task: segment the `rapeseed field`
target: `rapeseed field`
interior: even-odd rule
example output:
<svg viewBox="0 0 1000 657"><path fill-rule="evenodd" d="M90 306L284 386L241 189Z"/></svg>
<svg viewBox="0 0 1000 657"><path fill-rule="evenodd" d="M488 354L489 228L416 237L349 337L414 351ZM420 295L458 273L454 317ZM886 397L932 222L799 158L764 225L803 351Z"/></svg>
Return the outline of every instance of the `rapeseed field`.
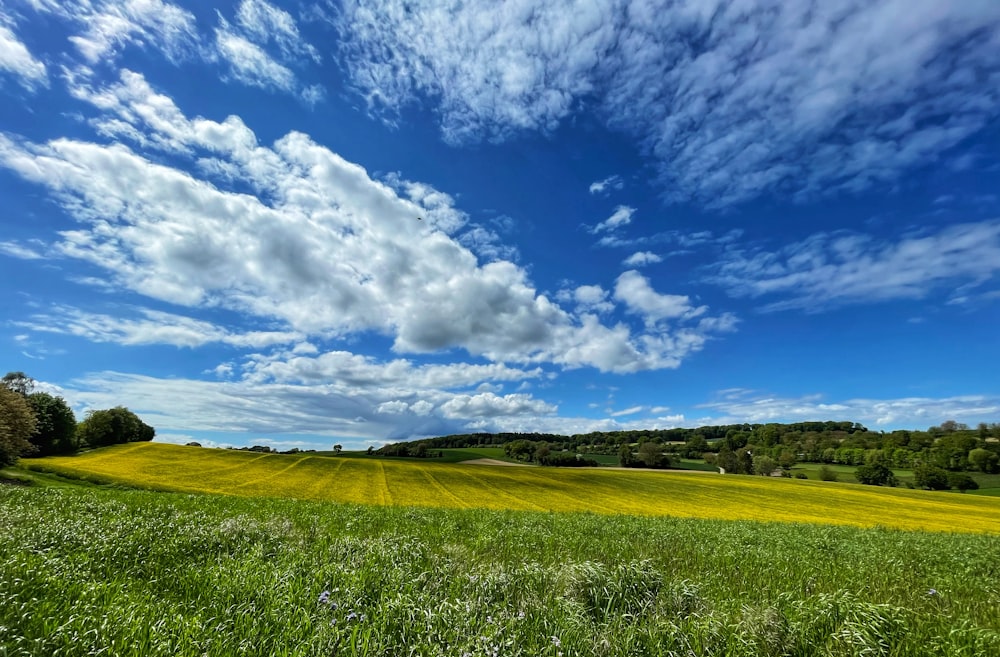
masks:
<svg viewBox="0 0 1000 657"><path fill-rule="evenodd" d="M954 532L1000 533L1000 500L948 493L866 487L848 484L689 472L646 472L612 469L570 469L474 465L308 455L277 455L149 443L134 443L96 450L76 456L23 460L25 466L61 474L164 491L220 494L244 497L278 497L388 506L596 513L600 514L827 524Z"/></svg>

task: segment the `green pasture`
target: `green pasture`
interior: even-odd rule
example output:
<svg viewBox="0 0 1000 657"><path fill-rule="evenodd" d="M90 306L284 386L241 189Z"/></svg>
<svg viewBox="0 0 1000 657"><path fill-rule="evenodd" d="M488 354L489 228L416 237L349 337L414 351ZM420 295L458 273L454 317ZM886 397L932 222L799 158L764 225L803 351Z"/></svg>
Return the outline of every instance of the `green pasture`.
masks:
<svg viewBox="0 0 1000 657"><path fill-rule="evenodd" d="M24 657L76 656L165 657L495 656L608 657L708 655L719 657L789 656L978 657L1000 654L1000 543L995 535L930 533L854 527L568 513L414 508L100 489L63 489L2 485L0 497L0 655Z"/></svg>

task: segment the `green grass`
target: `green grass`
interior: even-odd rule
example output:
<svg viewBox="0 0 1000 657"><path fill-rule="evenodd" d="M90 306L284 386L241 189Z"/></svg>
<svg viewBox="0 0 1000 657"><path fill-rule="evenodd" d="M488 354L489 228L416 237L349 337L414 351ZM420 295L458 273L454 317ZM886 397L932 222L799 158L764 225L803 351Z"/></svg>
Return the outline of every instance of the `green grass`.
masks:
<svg viewBox="0 0 1000 657"><path fill-rule="evenodd" d="M0 656L101 655L133 657L221 655L273 656L528 655L598 657L693 655L736 657L779 655L983 656L1000 654L1000 544L995 537L795 524L504 511L421 509L143 492L0 486ZM330 591L328 604L318 602L323 590Z"/></svg>

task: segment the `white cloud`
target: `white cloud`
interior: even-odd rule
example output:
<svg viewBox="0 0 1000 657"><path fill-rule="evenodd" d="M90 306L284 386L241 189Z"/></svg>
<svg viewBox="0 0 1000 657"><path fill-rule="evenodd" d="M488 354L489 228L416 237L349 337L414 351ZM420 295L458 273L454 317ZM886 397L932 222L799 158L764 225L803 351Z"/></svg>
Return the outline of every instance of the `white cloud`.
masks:
<svg viewBox="0 0 1000 657"><path fill-rule="evenodd" d="M608 414L612 417L621 417L629 415L634 415L643 411L646 408L642 406L635 406L618 411Z"/></svg>
<svg viewBox="0 0 1000 657"><path fill-rule="evenodd" d="M16 325L36 331L73 335L85 338L93 342L112 343L130 346L156 344L192 348L212 343L219 343L240 347L260 348L277 344L291 343L304 337L300 333L280 331L264 331L232 332L207 322L174 314L142 308L137 309L143 319L131 319L120 315L111 315L88 312L66 306L57 306L49 313L34 314L26 320L14 321Z"/></svg>
<svg viewBox="0 0 1000 657"><path fill-rule="evenodd" d="M262 0L243 0L237 11L236 21L246 35L258 44L265 44L273 41L280 49L284 59L288 60L305 55L318 64L322 60L315 47L305 41L301 36L295 21L289 13Z"/></svg>
<svg viewBox="0 0 1000 657"><path fill-rule="evenodd" d="M647 294L647 301L662 305L641 309L648 322L636 332L625 322L606 327L592 314L568 312L535 289L523 268L503 259L480 266L475 255L450 235L467 222L447 194L397 176L381 181L300 133L290 132L269 147L259 145L253 132L236 116L221 122L185 117L171 99L153 91L142 76L124 70L120 83L99 90L77 83L72 93L102 111L92 125L124 142L108 145L62 138L38 145L0 135L0 164L44 187L80 224L79 229L64 231L56 247L63 256L85 260L108 272L106 283L180 306L225 308L282 326L284 331L334 338L373 332L391 336L396 352L422 353L457 348L495 362L545 363L620 372L675 367L726 322L701 322L675 332L648 320L653 316L689 319L696 313L663 314L663 301ZM174 162L218 162L206 179L170 165ZM124 145L132 140L160 154L157 163Z"/></svg>
<svg viewBox="0 0 1000 657"><path fill-rule="evenodd" d="M20 259L31 260L43 259L45 256L36 249L17 242L7 241L0 241L0 254Z"/></svg>
<svg viewBox="0 0 1000 657"><path fill-rule="evenodd" d="M450 419L463 418L486 418L498 416L519 415L544 415L556 412L556 407L543 401L535 399L529 395L521 394L509 394L502 397L490 392L473 395L458 395L441 405L442 415Z"/></svg>
<svg viewBox="0 0 1000 657"><path fill-rule="evenodd" d="M721 414L709 420L716 424L813 421L820 420L838 420L859 422L871 428L875 427L923 429L949 419L967 423L972 426L981 421L993 421L1000 410L1000 397L987 395L971 395L940 398L915 397L891 399L875 399L859 398L825 402L823 395L812 395L795 398L772 397L748 391L732 391L720 400L697 406Z"/></svg>
<svg viewBox="0 0 1000 657"><path fill-rule="evenodd" d="M47 70L45 64L34 57L28 49L17 37L9 26L5 16L0 7L0 72L6 71L15 75L19 83L30 91L39 86L48 86Z"/></svg>
<svg viewBox="0 0 1000 657"><path fill-rule="evenodd" d="M296 77L290 69L271 58L264 49L230 30L224 21L223 26L216 30L216 47L220 55L229 65L232 76L244 84L268 90L278 90L291 93L296 88Z"/></svg>
<svg viewBox="0 0 1000 657"><path fill-rule="evenodd" d="M609 189L621 190L623 188L624 184L620 176L616 175L612 175L602 180L593 182L589 187L589 192L592 194L602 194Z"/></svg>
<svg viewBox="0 0 1000 657"><path fill-rule="evenodd" d="M334 381L304 385L242 381L213 382L178 378L165 379L113 372L97 372L59 387L46 386L67 400L79 416L91 409L125 405L163 434L220 433L230 437L231 444L264 441L268 435L307 434L351 439L396 440L422 436L465 432L472 429L503 430L507 422L523 422L529 426L535 417L549 417L557 407L526 394L499 396L490 392L469 394L417 388L402 390Z"/></svg>
<svg viewBox="0 0 1000 657"><path fill-rule="evenodd" d="M307 356L285 353L252 356L244 366L245 379L259 383L271 382L303 384L334 383L348 387L402 390L469 388L486 381L516 381L541 377L544 372L539 368L525 370L509 367L500 363L482 364L465 363L416 365L411 361L403 358L381 363L373 358L344 351L331 351L316 355Z"/></svg>
<svg viewBox="0 0 1000 657"><path fill-rule="evenodd" d="M445 139L454 142L503 139L522 130L549 131L583 106L594 104L602 109L609 125L631 134L658 162L668 198L721 208L769 192L808 196L836 190L858 190L899 178L907 170L932 161L990 123L1000 111L1000 3L927 0L833 0L819 4L766 0L735 2L683 0L666 5L656 0L592 3L579 0L523 0L494 8L474 3L380 1L346 1L337 16L342 55L354 86L372 108L395 120L403 108L420 98L436 102Z"/></svg>
<svg viewBox="0 0 1000 657"><path fill-rule="evenodd" d="M637 267L662 262L662 257L649 251L643 251L634 253L623 261L623 265L630 267Z"/></svg>
<svg viewBox="0 0 1000 657"><path fill-rule="evenodd" d="M630 224L636 208L634 208L622 205L617 207L610 217L594 226L591 232L596 233L607 231L613 231L619 227Z"/></svg>
<svg viewBox="0 0 1000 657"><path fill-rule="evenodd" d="M1000 220L947 226L934 232L924 231L890 241L854 233L821 233L773 252L758 248L732 249L705 280L724 286L734 296L780 298L765 305L764 310L802 309L818 311L841 305L899 299L922 299L940 290L959 298L967 298L965 292L994 282L1000 270Z"/></svg>
<svg viewBox="0 0 1000 657"><path fill-rule="evenodd" d="M649 280L633 269L621 274L617 280L614 294L615 299L625 304L630 310L643 316L648 323L654 323L664 320L672 320L692 318L703 314L708 310L706 306L693 307L687 295L668 295L657 293L650 284Z"/></svg>
<svg viewBox="0 0 1000 657"><path fill-rule="evenodd" d="M100 0L68 0L64 2L35 2L36 10L54 13L76 23L83 31L68 38L91 65L116 57L126 45L157 48L174 62L193 54L197 47L197 33L193 14L171 3L160 0L124 0L120 1Z"/></svg>

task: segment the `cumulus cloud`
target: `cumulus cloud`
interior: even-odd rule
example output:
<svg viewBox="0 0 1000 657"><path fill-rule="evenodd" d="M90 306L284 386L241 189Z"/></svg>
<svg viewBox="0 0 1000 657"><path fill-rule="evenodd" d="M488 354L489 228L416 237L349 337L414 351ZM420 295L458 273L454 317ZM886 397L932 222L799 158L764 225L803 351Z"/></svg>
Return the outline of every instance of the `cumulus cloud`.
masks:
<svg viewBox="0 0 1000 657"><path fill-rule="evenodd" d="M702 321L677 332L649 321L636 332L625 322L606 327L593 314L569 312L534 288L525 270L504 259L483 264L452 235L467 223L465 215L454 207L451 197L427 185L392 177L381 181L300 133L290 132L270 146L260 145L254 133L236 116L221 122L186 117L171 99L155 92L141 75L124 70L120 82L100 89L77 83L72 92L101 111L91 125L121 142L109 145L60 138L41 144L0 136L0 164L44 187L81 225L63 232L56 247L64 256L88 261L108 272L106 283L183 307L222 307L278 324L284 331L335 338L371 331L392 337L396 352L424 353L458 348L495 362L552 363L567 367L590 366L617 373L676 366L717 328ZM199 162L203 178L170 164ZM156 161L129 148L128 142L159 153ZM661 311L644 308L647 318Z"/></svg>
<svg viewBox="0 0 1000 657"><path fill-rule="evenodd" d="M630 270L621 274L617 280L614 293L615 299L625 304L630 310L643 316L648 323L655 323L662 320L673 320L696 317L708 311L706 306L692 306L689 296L661 294L654 290L646 277L634 270Z"/></svg>
<svg viewBox="0 0 1000 657"><path fill-rule="evenodd" d="M892 241L852 232L820 233L776 251L768 251L758 247L732 249L705 279L723 286L735 297L778 298L762 306L764 310L800 309L818 311L848 304L865 303L895 299L920 299L942 291L957 299L967 299L971 290L993 284L1000 272L1000 221L992 220L917 232Z"/></svg>
<svg viewBox="0 0 1000 657"><path fill-rule="evenodd" d="M435 101L445 139L455 143L502 139L521 131L549 131L587 103L602 109L609 125L630 134L658 161L667 198L721 208L767 193L807 196L838 190L857 190L898 179L906 170L933 161L1000 115L1000 4L993 2L941 2L934 0L837 0L818 4L765 0L743 2L626 0L606 3L528 0L490 8L480 4L375 2L346 1L335 19L341 36L341 54L353 85L373 110L396 120L405 107L421 98Z"/></svg>
<svg viewBox="0 0 1000 657"><path fill-rule="evenodd" d="M637 267L662 262L662 257L650 251L635 252L623 261L623 265L630 267Z"/></svg>
<svg viewBox="0 0 1000 657"><path fill-rule="evenodd" d="M0 7L0 72L6 72L14 75L19 84L30 91L40 86L48 86L47 70L45 64L34 57L28 49L17 37L8 24L8 22Z"/></svg>

